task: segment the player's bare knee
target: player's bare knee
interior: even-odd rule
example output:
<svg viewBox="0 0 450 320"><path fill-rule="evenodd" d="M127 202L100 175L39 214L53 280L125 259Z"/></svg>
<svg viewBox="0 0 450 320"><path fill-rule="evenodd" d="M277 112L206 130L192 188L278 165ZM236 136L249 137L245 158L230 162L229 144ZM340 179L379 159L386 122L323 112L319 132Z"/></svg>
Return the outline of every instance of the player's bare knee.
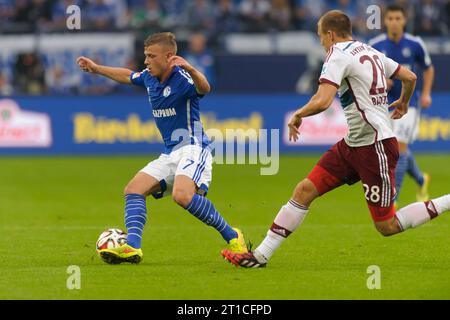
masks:
<svg viewBox="0 0 450 320"><path fill-rule="evenodd" d="M131 194L136 194L145 195L145 192L144 192L138 188L133 184L130 183L126 185L124 189L124 195Z"/></svg>
<svg viewBox="0 0 450 320"><path fill-rule="evenodd" d="M382 236L387 237L393 235L389 229L383 228L377 228L379 227L376 228L377 230Z"/></svg>
<svg viewBox="0 0 450 320"><path fill-rule="evenodd" d="M185 208L189 205L192 200L193 195L192 193L182 189L175 189L172 194L172 197L175 202L182 207Z"/></svg>
<svg viewBox="0 0 450 320"><path fill-rule="evenodd" d="M317 191L313 183L308 179L304 179L298 184L297 185L294 191L293 195L293 199L298 202L304 205L309 206L309 205L317 196Z"/></svg>
<svg viewBox="0 0 450 320"><path fill-rule="evenodd" d="M129 184L128 183L125 187L123 193L124 191L124 195L131 194L133 194L134 188Z"/></svg>
<svg viewBox="0 0 450 320"><path fill-rule="evenodd" d="M390 224L375 224L376 229L382 236L387 237L397 234L399 232L396 227Z"/></svg>

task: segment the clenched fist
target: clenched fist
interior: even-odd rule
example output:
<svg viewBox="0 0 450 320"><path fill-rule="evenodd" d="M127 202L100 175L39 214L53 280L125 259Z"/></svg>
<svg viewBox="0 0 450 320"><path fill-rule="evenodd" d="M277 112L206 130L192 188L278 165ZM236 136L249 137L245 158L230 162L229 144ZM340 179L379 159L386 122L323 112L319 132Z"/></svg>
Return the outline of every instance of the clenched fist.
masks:
<svg viewBox="0 0 450 320"><path fill-rule="evenodd" d="M185 70L189 72L190 71L193 69L192 65L183 58L179 56L173 56L169 58L169 68L176 66L178 66Z"/></svg>
<svg viewBox="0 0 450 320"><path fill-rule="evenodd" d="M88 72L95 73L98 65L90 59L86 57L82 56L77 59L77 62L81 70Z"/></svg>

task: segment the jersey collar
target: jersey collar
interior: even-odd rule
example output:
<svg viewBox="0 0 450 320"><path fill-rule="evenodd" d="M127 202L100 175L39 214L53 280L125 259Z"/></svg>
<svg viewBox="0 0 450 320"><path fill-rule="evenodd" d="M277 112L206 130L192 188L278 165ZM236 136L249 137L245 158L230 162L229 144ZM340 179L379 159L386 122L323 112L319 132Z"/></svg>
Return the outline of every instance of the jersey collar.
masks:
<svg viewBox="0 0 450 320"><path fill-rule="evenodd" d="M386 39L390 42L396 45L400 44L403 40L405 37L405 32L404 32L398 42L396 42L390 38L389 37L387 33L386 34Z"/></svg>
<svg viewBox="0 0 450 320"><path fill-rule="evenodd" d="M169 81L173 76L175 73L179 71L180 67L176 66L175 66L170 74L164 82L161 83L158 79L158 86L161 87L165 87Z"/></svg>

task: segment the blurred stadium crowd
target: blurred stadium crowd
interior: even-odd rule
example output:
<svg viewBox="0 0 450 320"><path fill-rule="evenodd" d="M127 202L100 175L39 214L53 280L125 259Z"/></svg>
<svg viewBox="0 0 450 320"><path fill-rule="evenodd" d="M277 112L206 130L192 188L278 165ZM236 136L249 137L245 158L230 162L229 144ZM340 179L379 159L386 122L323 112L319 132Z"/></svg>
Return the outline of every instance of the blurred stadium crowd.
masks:
<svg viewBox="0 0 450 320"><path fill-rule="evenodd" d="M201 30L210 37L215 37L232 32L259 32L295 30L315 30L317 19L326 11L332 8L345 11L353 20L356 35L368 32L365 26L366 8L375 2L381 6L394 1L379 0L375 1L369 0L354 1L350 0L82 0L0 0L0 28L3 33L32 32L47 32L64 31L66 27L66 8L74 3L82 9L83 31L103 31L136 30L151 32L162 30L175 30L179 28L192 31ZM409 16L409 31L421 35L449 35L450 23L450 0L402 0L397 2L406 8Z"/></svg>
<svg viewBox="0 0 450 320"><path fill-rule="evenodd" d="M400 0L394 1L376 0L216 0L20 0L0 0L0 35L17 34L43 34L68 32L66 24L68 6L75 4L81 8L81 33L90 32L132 32L135 37L135 55L127 65L131 68L138 68L142 66L142 41L149 34L160 31L174 31L180 41L181 53L204 72L213 83L214 79L214 57L217 52L226 53L224 39L228 34L243 33L277 33L287 31L307 31L316 32L316 24L319 17L328 9L339 9L344 11L351 17L354 27L354 34L360 38L367 39L380 32L366 29L367 7L375 2L382 6L395 2L403 6L408 13L407 31L421 36L446 37L450 34L450 0ZM45 59L37 51L18 53L14 61L10 61L11 75L7 76L0 71L0 95L17 94L68 93L68 89L55 90L49 82L46 73ZM94 88L92 92L87 89L80 93L108 93L109 89L103 92L103 83L99 83L98 90ZM63 77L60 65L54 72L53 77Z"/></svg>

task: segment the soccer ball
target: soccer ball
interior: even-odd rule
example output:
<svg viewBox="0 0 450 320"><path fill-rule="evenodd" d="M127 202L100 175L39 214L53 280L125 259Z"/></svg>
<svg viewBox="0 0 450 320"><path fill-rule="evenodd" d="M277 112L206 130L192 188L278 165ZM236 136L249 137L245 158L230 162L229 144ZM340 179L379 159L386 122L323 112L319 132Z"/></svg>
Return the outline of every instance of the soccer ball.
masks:
<svg viewBox="0 0 450 320"><path fill-rule="evenodd" d="M108 249L115 248L121 246L126 243L127 236L126 232L125 232L120 229L115 228L111 228L106 230L99 236L96 245L97 252L104 249Z"/></svg>

